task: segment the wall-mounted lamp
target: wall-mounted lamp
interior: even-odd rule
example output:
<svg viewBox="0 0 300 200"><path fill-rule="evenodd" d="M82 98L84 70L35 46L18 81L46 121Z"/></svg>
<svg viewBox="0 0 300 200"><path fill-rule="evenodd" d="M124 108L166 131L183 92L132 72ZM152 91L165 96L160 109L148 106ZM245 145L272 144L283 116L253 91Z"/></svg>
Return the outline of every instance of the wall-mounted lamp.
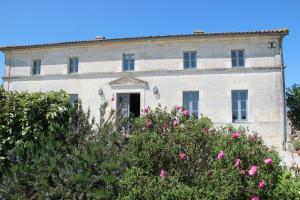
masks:
<svg viewBox="0 0 300 200"><path fill-rule="evenodd" d="M156 96L157 95L159 94L158 88L156 86L153 88L153 92Z"/></svg>
<svg viewBox="0 0 300 200"><path fill-rule="evenodd" d="M98 91L99 96L102 96L103 94L103 89L101 87Z"/></svg>

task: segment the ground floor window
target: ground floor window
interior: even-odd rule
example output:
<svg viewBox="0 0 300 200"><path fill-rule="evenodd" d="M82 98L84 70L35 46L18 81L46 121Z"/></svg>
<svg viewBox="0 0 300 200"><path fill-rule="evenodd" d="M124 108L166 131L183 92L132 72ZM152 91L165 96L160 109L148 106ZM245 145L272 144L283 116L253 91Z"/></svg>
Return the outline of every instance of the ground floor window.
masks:
<svg viewBox="0 0 300 200"><path fill-rule="evenodd" d="M198 118L199 114L199 96L199 91L184 91L183 94L183 107L189 111L190 115L192 115Z"/></svg>
<svg viewBox="0 0 300 200"><path fill-rule="evenodd" d="M246 90L233 90L232 93L232 118L233 122L238 121L246 121L248 118L248 91Z"/></svg>
<svg viewBox="0 0 300 200"><path fill-rule="evenodd" d="M77 104L78 104L79 99L78 94L69 94L70 100L73 106Z"/></svg>

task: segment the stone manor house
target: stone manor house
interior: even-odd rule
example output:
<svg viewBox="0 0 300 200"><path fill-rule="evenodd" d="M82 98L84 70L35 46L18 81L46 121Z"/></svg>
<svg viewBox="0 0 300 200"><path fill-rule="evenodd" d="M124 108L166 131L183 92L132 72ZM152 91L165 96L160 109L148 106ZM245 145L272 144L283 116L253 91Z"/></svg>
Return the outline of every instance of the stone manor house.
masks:
<svg viewBox="0 0 300 200"><path fill-rule="evenodd" d="M106 39L105 37L98 36L93 40L86 40L54 43L14 46L4 46L0 48L5 55L5 63L4 86L5 90L27 91L32 92L38 91L65 90L70 96L73 102L81 100L84 109L90 108L92 114L97 118L99 105L104 101L108 102L110 107L114 109L119 108L123 114L138 116L147 105L153 108L159 104L171 108L176 105L183 105L189 112L195 116L202 114L211 118L217 126L231 123L237 126L244 126L258 132L264 139L267 144L282 147L286 140L286 119L284 87L284 70L282 42L284 37L289 33L287 29L275 29L260 31L206 33L200 30L196 31L191 34Z"/></svg>

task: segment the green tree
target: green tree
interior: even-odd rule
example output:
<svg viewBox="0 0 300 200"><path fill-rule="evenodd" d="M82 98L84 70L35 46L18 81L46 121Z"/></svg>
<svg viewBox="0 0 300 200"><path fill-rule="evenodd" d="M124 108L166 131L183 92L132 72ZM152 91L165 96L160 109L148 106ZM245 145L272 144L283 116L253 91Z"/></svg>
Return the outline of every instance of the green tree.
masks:
<svg viewBox="0 0 300 200"><path fill-rule="evenodd" d="M288 116L292 123L293 128L296 129L300 130L300 85L294 84L293 86L287 89L286 96L288 109Z"/></svg>

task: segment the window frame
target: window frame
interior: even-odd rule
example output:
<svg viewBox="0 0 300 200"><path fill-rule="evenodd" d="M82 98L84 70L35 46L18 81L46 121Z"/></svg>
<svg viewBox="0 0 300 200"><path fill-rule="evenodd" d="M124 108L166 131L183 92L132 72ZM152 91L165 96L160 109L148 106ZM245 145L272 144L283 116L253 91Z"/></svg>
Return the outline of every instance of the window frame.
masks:
<svg viewBox="0 0 300 200"><path fill-rule="evenodd" d="M68 94L70 99L71 104L74 106L79 104L79 94L71 93L73 94ZM75 100L73 103L71 96L77 96L77 103Z"/></svg>
<svg viewBox="0 0 300 200"><path fill-rule="evenodd" d="M68 74L74 74L78 73L79 67L79 57L73 56L75 57L69 57L68 62ZM74 59L75 59L77 65L73 66L71 64L71 60ZM70 70L74 68L71 67L75 67L75 71Z"/></svg>
<svg viewBox="0 0 300 200"><path fill-rule="evenodd" d="M196 69L197 67L197 51L183 51L183 68L186 69ZM195 53L194 62L194 66L192 66L192 53ZM188 61L187 59L188 66L186 66L185 62L186 64L185 54L188 54Z"/></svg>
<svg viewBox="0 0 300 200"><path fill-rule="evenodd" d="M37 76L41 75L41 59L34 59L32 60L31 75L33 76ZM35 73L36 66L35 65L36 62L39 62L38 73Z"/></svg>
<svg viewBox="0 0 300 200"><path fill-rule="evenodd" d="M235 122L247 122L249 118L249 91L247 90L232 90L231 93L231 104L232 120L233 124ZM238 94L237 105L237 110L234 109L234 92L237 92ZM246 100L242 100L241 97L240 98L242 92L246 92ZM242 101L246 101L246 108L244 109L242 109ZM246 112L246 119L242 119L242 112ZM236 110L238 114L237 116L237 119L234 119L233 115Z"/></svg>
<svg viewBox="0 0 300 200"><path fill-rule="evenodd" d="M200 94L198 90L193 90L195 91L190 90L188 91L183 91L182 94L182 104L185 110L186 108L189 112L190 116L195 116L193 117L199 118L200 114ZM185 106L185 92L186 94L189 93L197 93L198 98L197 101L197 110L194 109L194 107L191 111L189 106L187 109ZM190 99L188 100L189 104L192 103L192 107L193 107L193 103L196 102L192 99L191 101ZM196 110L197 114L198 115L193 115Z"/></svg>
<svg viewBox="0 0 300 200"><path fill-rule="evenodd" d="M231 52L231 66L234 68L245 67L245 50L243 49L232 49ZM243 53L243 57L241 58L239 57L239 53L241 52ZM233 51L234 52L236 53L236 57L234 59L233 55ZM243 63L244 64L240 65L240 60L244 61L243 62ZM236 64L234 67L233 63L234 65L234 60L235 60Z"/></svg>
<svg viewBox="0 0 300 200"><path fill-rule="evenodd" d="M127 72L134 71L135 69L135 54L133 53L125 53L123 54L122 55L122 70L123 72ZM125 61L128 62L128 67L126 70L125 67ZM129 60L128 58L129 56Z"/></svg>

